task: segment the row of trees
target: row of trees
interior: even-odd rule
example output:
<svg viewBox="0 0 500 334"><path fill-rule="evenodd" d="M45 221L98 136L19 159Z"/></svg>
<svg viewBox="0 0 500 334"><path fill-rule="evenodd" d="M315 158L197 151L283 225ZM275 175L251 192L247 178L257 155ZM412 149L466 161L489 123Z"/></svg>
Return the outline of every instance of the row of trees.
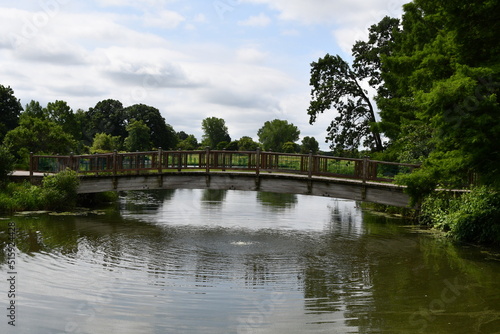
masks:
<svg viewBox="0 0 500 334"><path fill-rule="evenodd" d="M299 140L300 130L285 120L274 120L265 123L257 134L260 142L255 142L251 137L245 136L237 140L231 140L225 121L221 118L209 117L202 121L203 136L200 143L194 135L183 132L176 132L172 126L166 122L158 109L148 105L140 104L124 107L120 101L109 99L98 102L95 106L85 111L80 109L74 112L65 101L57 101L49 103L44 107L38 101L32 101L23 108L11 88L0 85L0 139L5 147L18 158L26 158L29 152L52 154L85 153L98 153L114 151L146 151L158 148L192 150L208 147L215 149L242 150L255 150L259 148L281 152L318 152L319 143L312 137L304 137L301 145L295 143Z"/></svg>

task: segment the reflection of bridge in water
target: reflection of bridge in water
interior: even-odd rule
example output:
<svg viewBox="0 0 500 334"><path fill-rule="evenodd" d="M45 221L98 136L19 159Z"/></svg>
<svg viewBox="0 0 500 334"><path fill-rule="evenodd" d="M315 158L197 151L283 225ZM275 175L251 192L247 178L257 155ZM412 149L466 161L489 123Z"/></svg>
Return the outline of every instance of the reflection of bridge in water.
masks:
<svg viewBox="0 0 500 334"><path fill-rule="evenodd" d="M258 191L300 194L331 197L385 204L402 207L409 206L409 197L403 192L404 187L393 184L395 175L410 172L420 165L375 161L367 158L361 159L334 157L309 154L292 154L255 151L251 152L202 150L198 151L165 151L161 150L151 152L113 153L86 155L52 156L30 155L30 177L39 172L50 173L58 172L69 168L78 172L80 179L79 193L93 193L109 191L160 189L217 189Z"/></svg>

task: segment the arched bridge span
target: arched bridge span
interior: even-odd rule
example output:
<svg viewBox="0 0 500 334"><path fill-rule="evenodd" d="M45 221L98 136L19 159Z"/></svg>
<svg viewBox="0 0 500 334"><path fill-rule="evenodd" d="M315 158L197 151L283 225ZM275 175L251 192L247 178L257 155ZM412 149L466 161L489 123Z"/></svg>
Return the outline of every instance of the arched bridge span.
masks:
<svg viewBox="0 0 500 334"><path fill-rule="evenodd" d="M404 188L392 183L395 175L410 172L419 165L375 161L367 158L355 159L308 154L291 154L255 151L251 152L217 151L208 150L194 151L165 151L161 150L151 152L117 153L86 155L52 156L30 155L30 175L39 172L56 172L69 168L76 171L80 176L79 193L94 193L108 191L117 191L159 189L219 189L291 193L340 198L405 207L409 205L409 197L403 192Z"/></svg>

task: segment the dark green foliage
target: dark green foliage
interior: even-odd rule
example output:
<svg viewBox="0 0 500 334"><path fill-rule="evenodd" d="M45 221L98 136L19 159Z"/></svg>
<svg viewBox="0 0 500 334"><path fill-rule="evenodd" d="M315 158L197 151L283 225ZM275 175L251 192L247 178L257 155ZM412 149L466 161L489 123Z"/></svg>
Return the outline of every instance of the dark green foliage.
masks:
<svg viewBox="0 0 500 334"><path fill-rule="evenodd" d="M79 184L79 179L75 171L68 169L53 175L48 175L43 179L42 188L42 192L45 203L47 209L60 211L63 210L71 210L76 206L77 192Z"/></svg>
<svg viewBox="0 0 500 334"><path fill-rule="evenodd" d="M257 134L262 145L264 150L268 151L271 150L277 152L281 152L284 144L287 142L296 142L299 138L300 132L298 128L294 125L285 120L280 120L276 119L272 121L266 121L263 127L259 129Z"/></svg>
<svg viewBox="0 0 500 334"><path fill-rule="evenodd" d="M50 120L61 126L64 132L70 134L77 140L83 140L82 126L79 122L77 117L73 111L65 101L57 100L54 102L50 102L44 110Z"/></svg>
<svg viewBox="0 0 500 334"><path fill-rule="evenodd" d="M14 157L5 146L0 146L0 188L3 188L7 183L9 174L13 171L14 165Z"/></svg>
<svg viewBox="0 0 500 334"><path fill-rule="evenodd" d="M298 144L291 142L286 142L282 145L281 152L288 153L298 153L300 149L300 147Z"/></svg>
<svg viewBox="0 0 500 334"><path fill-rule="evenodd" d="M91 154L100 153L108 153L120 150L121 146L121 138L118 136L113 136L109 134L100 133L95 135L90 152Z"/></svg>
<svg viewBox="0 0 500 334"><path fill-rule="evenodd" d="M226 150L231 151L237 151L239 148L238 143L240 142L236 141L231 141L225 148Z"/></svg>
<svg viewBox="0 0 500 334"><path fill-rule="evenodd" d="M227 149L227 148L229 144L227 141L222 141L218 143L216 147L217 150L223 150Z"/></svg>
<svg viewBox="0 0 500 334"><path fill-rule="evenodd" d="M126 127L128 135L125 139L124 144L125 149L129 152L142 151L147 151L151 150L152 145L150 135L150 129L142 120L138 121L134 120Z"/></svg>
<svg viewBox="0 0 500 334"><path fill-rule="evenodd" d="M199 148L199 145L197 140L195 136L193 135L187 135L187 137L179 142L177 146L177 148L181 149L182 150L195 150Z"/></svg>
<svg viewBox="0 0 500 334"><path fill-rule="evenodd" d="M401 184L406 186L405 192L410 196L410 206L413 207L420 204L423 199L430 194L436 189L437 183L436 177L432 171L425 169L419 169L410 174L402 174L396 175L395 179L397 183Z"/></svg>
<svg viewBox="0 0 500 334"><path fill-rule="evenodd" d="M231 140L228 130L224 120L220 118L213 117L209 117L202 120L203 140L203 145L208 146L213 149L217 149L219 142L225 142L229 143Z"/></svg>
<svg viewBox="0 0 500 334"><path fill-rule="evenodd" d="M438 193L428 197L423 203L422 208L422 219L427 223L435 227L448 232L451 237L458 241L468 242L482 244L496 245L500 244L500 192L489 187L482 186L475 188L469 193L465 193L461 196L453 197L445 193Z"/></svg>
<svg viewBox="0 0 500 334"><path fill-rule="evenodd" d="M42 186L31 185L30 183L26 182L20 184L16 183L10 183L0 194L0 211L5 212L9 212L25 210L53 210L57 211L72 210L75 208L77 199L77 191L79 184L79 180L75 171L67 170L56 174L46 176L43 180Z"/></svg>
<svg viewBox="0 0 500 334"><path fill-rule="evenodd" d="M150 133L149 134L152 144L155 148L172 149L177 146L179 140L185 140L184 135L181 134L182 138L176 134L172 127L168 124L166 122L157 108L142 104L136 104L128 107L124 110L128 123L131 124L134 120L139 121L143 121L145 125L149 128Z"/></svg>
<svg viewBox="0 0 500 334"><path fill-rule="evenodd" d="M2 140L7 132L15 128L18 124L19 116L23 109L19 100L14 95L14 91L10 86L6 87L0 84L0 141Z"/></svg>
<svg viewBox="0 0 500 334"><path fill-rule="evenodd" d="M62 126L48 119L40 118L31 115L23 113L20 118L18 127L8 132L4 140L5 145L9 147L10 151L18 157L22 157L29 152L51 154L68 154L76 149L77 143L71 134L65 132Z"/></svg>
<svg viewBox="0 0 500 334"><path fill-rule="evenodd" d="M244 136L240 138L238 142L238 150L241 151L256 151L259 146L259 143L255 142L252 138L247 136Z"/></svg>
<svg viewBox="0 0 500 334"><path fill-rule="evenodd" d="M311 151L314 155L315 154L319 151L319 144L315 138L307 136L302 139L302 144L300 147L300 152L303 154L307 154Z"/></svg>
<svg viewBox="0 0 500 334"><path fill-rule="evenodd" d="M127 134L125 127L126 119L125 112L121 101L109 99L98 102L95 107L89 109L85 115L85 119L83 132L88 144L90 144L97 133L105 133L114 136L118 136L121 138L125 138Z"/></svg>

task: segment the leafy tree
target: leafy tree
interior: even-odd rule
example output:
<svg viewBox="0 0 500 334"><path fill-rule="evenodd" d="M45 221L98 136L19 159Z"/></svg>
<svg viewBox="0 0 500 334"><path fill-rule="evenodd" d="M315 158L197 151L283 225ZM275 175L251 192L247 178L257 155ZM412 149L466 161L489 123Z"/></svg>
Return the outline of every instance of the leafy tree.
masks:
<svg viewBox="0 0 500 334"><path fill-rule="evenodd" d="M79 123L73 111L65 101L57 100L54 102L49 102L44 110L45 114L47 114L49 119L62 126L63 130L67 133L71 134L75 139L80 140L82 139L82 132L81 123Z"/></svg>
<svg viewBox="0 0 500 334"><path fill-rule="evenodd" d="M264 150L268 151L270 150L278 152L282 151L283 144L287 142L296 142L299 138L300 132L296 126L292 124L285 120L276 119L272 121L266 121L263 127L259 129L257 134L262 145Z"/></svg>
<svg viewBox="0 0 500 334"><path fill-rule="evenodd" d="M171 125L167 124L165 120L158 109L144 104L136 104L126 108L125 109L126 118L130 124L133 120L142 121L150 130L150 136L153 146L157 148L161 147L165 149L174 148L176 147L179 139Z"/></svg>
<svg viewBox="0 0 500 334"><path fill-rule="evenodd" d="M118 136L113 136L109 134L103 133L95 134L92 146L90 149L90 153L94 154L95 153L107 153L120 150L121 144L120 146L121 138Z"/></svg>
<svg viewBox="0 0 500 334"><path fill-rule="evenodd" d="M239 142L237 141L231 141L225 148L226 150L231 151L238 151L239 148L238 145Z"/></svg>
<svg viewBox="0 0 500 334"><path fill-rule="evenodd" d="M256 151L259 146L259 143L255 142L252 138L247 136L244 136L240 138L238 142L238 149L241 151Z"/></svg>
<svg viewBox="0 0 500 334"><path fill-rule="evenodd" d="M127 134L125 127L125 121L126 117L122 103L117 100L109 99L98 102L95 107L89 109L86 115L86 121L84 124L84 134L89 144L97 133L105 133L114 136L118 136L121 138L125 138Z"/></svg>
<svg viewBox="0 0 500 334"><path fill-rule="evenodd" d="M28 115L32 117L43 119L47 119L48 115L44 112L44 109L38 101L31 100L30 103L27 104L23 113L24 115Z"/></svg>
<svg viewBox="0 0 500 334"><path fill-rule="evenodd" d="M130 152L141 151L147 151L151 149L150 130L148 126L141 120L137 121L138 120L134 121L126 127L128 135L124 143L125 149Z"/></svg>
<svg viewBox="0 0 500 334"><path fill-rule="evenodd" d="M475 50L485 50L487 40L495 51L500 43L500 37L490 31L492 26L497 26L498 11L491 13L500 6L495 2L471 2L459 0L448 3L431 0L417 0L405 5L401 31L396 32L391 52L383 58L382 75L387 89L393 92L391 98L378 98L382 119L381 126L394 141L397 146L405 138L417 138L422 142L429 143L432 149L424 163L424 171L417 173L413 178L421 174L423 179L431 175L434 181L447 186L463 186L464 176L458 179L457 175L465 176L470 169L479 172L484 183L500 185L498 169L500 158L498 147L500 140L500 106L498 98L500 91L500 59L498 53L487 51L478 56ZM476 26L471 26L469 22L463 22L465 17L470 17ZM422 147L415 146L416 152ZM428 138L421 138L422 133ZM413 133L406 130L414 129Z"/></svg>
<svg viewBox="0 0 500 334"><path fill-rule="evenodd" d="M198 142L195 136L193 135L188 135L185 139L180 141L178 145L178 149L179 148L182 150L196 150L199 146Z"/></svg>
<svg viewBox="0 0 500 334"><path fill-rule="evenodd" d="M307 154L312 151L313 154L316 154L319 150L319 144L314 137L311 137L307 136L302 139L302 144L300 148L302 154Z"/></svg>
<svg viewBox="0 0 500 334"><path fill-rule="evenodd" d="M188 138L189 136L186 132L182 131L178 132L177 131L177 136L180 141L182 141Z"/></svg>
<svg viewBox="0 0 500 334"><path fill-rule="evenodd" d="M332 142L331 146L332 150L355 150L362 145L369 147L374 150L381 151L383 147L379 132L374 130L375 116L375 109L366 90L362 88L362 76L339 56L332 56L328 54L312 64L310 84L313 88L311 92L312 99L308 110L311 125L316 121L317 115L332 108L338 113L327 129L328 135L327 140Z"/></svg>
<svg viewBox="0 0 500 334"><path fill-rule="evenodd" d="M4 141L5 145L9 147L10 151L19 157L23 156L25 159L28 152L52 154L68 154L74 150L77 144L73 137L69 134L64 132L62 126L50 120L33 117L29 115L21 114L18 127L8 132Z"/></svg>
<svg viewBox="0 0 500 334"><path fill-rule="evenodd" d="M9 174L13 171L14 165L14 157L4 145L0 146L0 188L5 186L8 180L8 178Z"/></svg>
<svg viewBox="0 0 500 334"><path fill-rule="evenodd" d="M222 141L218 143L216 147L217 150L223 150L228 148L226 147L230 144L226 141Z"/></svg>
<svg viewBox="0 0 500 334"><path fill-rule="evenodd" d="M230 143L231 139L229 135L227 125L226 127L224 119L214 117L207 117L202 122L202 129L204 133L203 136L203 144L212 148L217 148L217 145L221 142L225 142Z"/></svg>
<svg viewBox="0 0 500 334"><path fill-rule="evenodd" d="M296 153L300 150L300 146L299 145L292 142L286 142L282 145L281 152L288 153Z"/></svg>
<svg viewBox="0 0 500 334"><path fill-rule="evenodd" d="M9 86L10 87L6 87L0 84L0 140L2 140L7 132L17 127L19 119L19 116L23 109L21 105L20 100L15 97L13 89Z"/></svg>

